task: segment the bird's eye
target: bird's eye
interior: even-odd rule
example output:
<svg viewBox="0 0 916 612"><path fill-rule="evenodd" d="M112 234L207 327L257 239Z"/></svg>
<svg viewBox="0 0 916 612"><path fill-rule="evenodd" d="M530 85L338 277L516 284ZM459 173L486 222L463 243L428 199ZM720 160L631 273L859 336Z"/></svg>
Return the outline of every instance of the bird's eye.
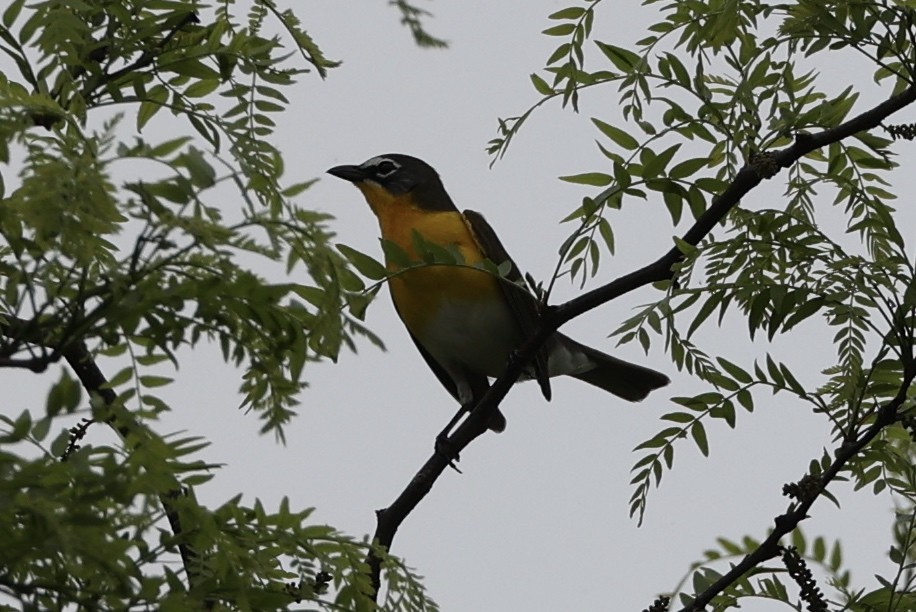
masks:
<svg viewBox="0 0 916 612"><path fill-rule="evenodd" d="M399 167L398 165L393 162L389 160L383 160L376 165L375 172L376 177L381 178L385 178L389 176L395 172Z"/></svg>

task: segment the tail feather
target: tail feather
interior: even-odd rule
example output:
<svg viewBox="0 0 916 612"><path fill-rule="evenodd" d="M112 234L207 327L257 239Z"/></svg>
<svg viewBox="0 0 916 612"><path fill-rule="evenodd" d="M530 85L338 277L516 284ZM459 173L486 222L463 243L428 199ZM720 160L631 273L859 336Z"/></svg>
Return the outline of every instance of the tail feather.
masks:
<svg viewBox="0 0 916 612"><path fill-rule="evenodd" d="M669 384L670 379L661 372L611 356L563 336L562 341L570 348L585 354L594 365L591 369L569 374L578 379L600 388L626 400L633 402L641 401L652 391Z"/></svg>

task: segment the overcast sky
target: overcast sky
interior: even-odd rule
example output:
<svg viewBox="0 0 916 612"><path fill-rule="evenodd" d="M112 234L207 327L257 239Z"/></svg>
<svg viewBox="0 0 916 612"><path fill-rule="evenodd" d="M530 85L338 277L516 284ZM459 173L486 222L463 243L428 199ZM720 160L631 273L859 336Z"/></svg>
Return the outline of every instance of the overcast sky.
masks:
<svg viewBox="0 0 916 612"><path fill-rule="evenodd" d="M737 434L718 423L710 424L711 457L704 460L688 441L678 447L675 469L652 494L645 524L639 529L627 515L632 448L663 427L657 417L673 409L667 398L699 392L703 387L679 374L659 350L646 357L633 345L614 353L668 372L675 382L640 405L631 405L572 379L555 381L553 402L545 403L534 383L517 386L502 405L509 422L505 434L484 436L462 454L463 476L447 472L400 530L392 549L425 575L430 592L446 610L642 610L661 592L670 590L717 536L762 538L787 503L780 493L783 483L797 480L830 441L827 425L804 406L784 398L759 396L755 415L740 414ZM401 152L421 157L437 168L458 207L483 211L521 267L543 280L554 270L557 248L571 228L557 224L590 190L561 183L556 176L603 168L589 116L615 117L615 94L584 98L580 116L553 106L535 115L503 160L491 170L484 146L495 135L496 118L519 114L537 99L527 75L539 69L558 41L541 35L549 14L568 3L541 0L515 4L480 1L425 3L435 14L429 29L451 42L448 51L417 50L385 2L362 3L359 12L332 1L309 3L302 19L329 56L345 63L324 82L307 78L280 134L288 168L310 178L337 164L360 162L378 153ZM297 503L318 506L317 516L354 534L373 533L375 509L390 504L429 455L434 437L456 406L429 371L394 314L387 294L369 309L368 322L389 345L387 354L370 347L311 371L312 389L303 395L302 417L290 428L287 449L255 436L244 416L229 421L231 400L214 406L210 389L201 389L203 413L220 411L225 437L212 452L231 464L214 485L270 498L289 494ZM848 495L844 514L820 501L804 527L809 535L842 536L861 586L875 587L871 574L886 566L890 500ZM657 199L614 215L619 255L603 264L600 280L607 281L650 260L669 247L675 231ZM342 242L378 255L377 223L357 190L330 176L305 195L305 201L337 216L334 226ZM615 345L606 335L638 305L658 297L648 287L568 325L567 333L608 351ZM605 3L596 20L595 37L625 46L642 37L652 10L630 8L634 3ZM743 324L721 332L710 328L703 338L745 365L768 349L748 346ZM812 330L813 335L781 342L771 349L777 357L798 365L833 335ZM561 281L555 301L575 296L577 289ZM773 604L746 602L744 610L769 610ZM861 529L865 512L876 530ZM750 199L745 206L779 205ZM198 429L210 436L212 419ZM818 382L810 368L805 382Z"/></svg>
<svg viewBox="0 0 916 612"><path fill-rule="evenodd" d="M647 287L569 324L564 330L580 341L669 373L674 383L635 406L572 379L554 381L553 402L545 403L534 383L517 386L501 406L509 421L505 434L482 436L462 454L463 475L448 471L402 527L391 550L424 575L431 594L447 611L642 610L661 592L670 591L717 536L763 538L786 503L780 488L803 475L810 460L831 444L828 427L804 406L783 397L758 396L756 414L739 413L737 433L716 422L709 424L711 456L705 460L687 440L678 446L674 470L651 495L645 524L640 528L627 516L633 448L663 427L657 417L674 409L668 398L700 392L704 387L679 374L659 349L645 356L635 345L617 349L607 336L635 307L658 297ZM527 76L540 68L558 40L542 36L548 14L568 4L549 0L430 2L429 30L451 42L448 50L419 50L385 1L346 3L314 0L295 4L305 26L330 58L344 60L325 80L307 76L296 86L293 109L279 118L278 138L291 181L321 176L332 165L361 162L379 153L398 152L421 157L436 167L456 204L485 214L520 267L545 280L555 266L557 248L572 227L557 224L591 190L561 183L556 176L603 169L589 116L615 117L615 96L584 97L580 116L552 105L534 116L503 160L490 170L485 145L496 133L496 118L519 114L538 98ZM363 343L358 355L343 353L338 363L310 367L299 418L288 428L286 448L257 435L258 421L237 410L238 373L221 365L217 350L203 348L184 364L168 394L177 410L163 422L163 432L181 428L214 441L203 457L227 465L197 494L215 506L239 491L272 504L287 495L296 506L317 506L314 518L359 536L375 531L375 511L394 500L432 451L434 437L457 407L418 355L384 291L368 311L368 324L386 341L387 353ZM821 500L804 526L807 535L842 536L857 586L875 588L872 573L888 569L890 499L833 487L845 504L842 513ZM619 254L603 263L598 282L605 282L659 256L676 232L657 197L613 215ZM377 223L356 188L329 176L301 196L301 204L332 213L339 241L379 256ZM782 340L773 347L748 345L743 325L710 330L700 337L744 365L769 350L782 360L813 363L830 355L829 334L811 329L812 336ZM595 37L626 46L642 36L652 11L619 2L604 4L596 20ZM578 288L559 282L554 302L575 296ZM743 610L776 610L776 605L752 601ZM816 371L803 371L805 383L817 382Z"/></svg>

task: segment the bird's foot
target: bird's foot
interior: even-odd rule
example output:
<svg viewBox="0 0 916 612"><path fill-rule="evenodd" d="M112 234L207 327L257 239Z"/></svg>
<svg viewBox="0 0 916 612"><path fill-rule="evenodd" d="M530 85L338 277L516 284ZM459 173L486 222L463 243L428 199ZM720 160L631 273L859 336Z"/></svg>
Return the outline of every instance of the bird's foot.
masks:
<svg viewBox="0 0 916 612"><path fill-rule="evenodd" d="M460 459L459 455L456 451L449 438L447 430L443 430L436 437L434 449L436 453L448 461L448 465L458 473L462 473L460 469L457 467L457 463Z"/></svg>

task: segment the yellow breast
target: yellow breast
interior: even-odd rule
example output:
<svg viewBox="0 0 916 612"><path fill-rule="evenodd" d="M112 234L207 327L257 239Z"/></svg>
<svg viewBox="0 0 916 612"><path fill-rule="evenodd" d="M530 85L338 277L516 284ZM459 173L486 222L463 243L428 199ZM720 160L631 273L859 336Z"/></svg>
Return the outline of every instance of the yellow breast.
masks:
<svg viewBox="0 0 916 612"><path fill-rule="evenodd" d="M401 318L412 334L422 341L427 332L428 324L442 308L476 300L502 300L498 280L486 272L460 267L441 265L406 271L389 280L391 294ZM485 259L459 211L428 211L417 208L408 195L392 196L383 190L370 184L361 187L379 221L382 237L396 244L413 259L420 259L413 246L412 234L415 230L428 242L446 247L452 246L460 252L466 264L475 264ZM393 270L398 267L390 265Z"/></svg>

